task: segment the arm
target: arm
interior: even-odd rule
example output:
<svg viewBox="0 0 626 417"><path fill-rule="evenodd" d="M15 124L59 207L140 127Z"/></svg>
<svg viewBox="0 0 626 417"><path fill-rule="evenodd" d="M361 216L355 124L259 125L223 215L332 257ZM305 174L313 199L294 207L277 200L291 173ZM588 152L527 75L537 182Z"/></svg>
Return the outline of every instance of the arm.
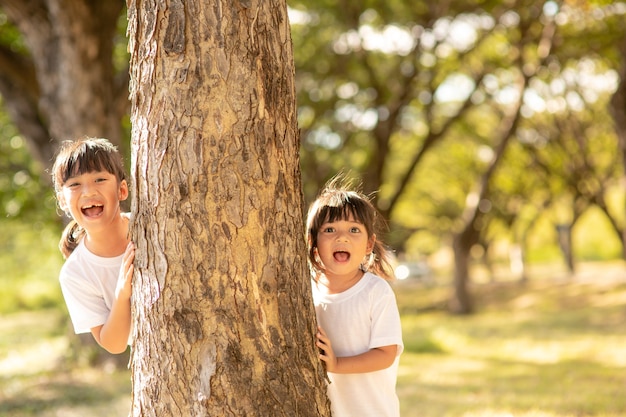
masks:
<svg viewBox="0 0 626 417"><path fill-rule="evenodd" d="M131 327L131 285L133 272L134 246L131 241L124 254L120 275L116 292L116 299L112 306L111 311L104 324L91 328L91 332L98 344L111 353L115 354L124 352L126 350Z"/></svg>
<svg viewBox="0 0 626 417"><path fill-rule="evenodd" d="M336 357L332 348L331 342L322 328L318 326L317 340L317 347L321 349L319 357L325 364L328 372L344 374L349 373L361 373L372 372L385 369L392 365L395 359L397 350L397 345L384 346L373 348L366 352L354 356L346 357Z"/></svg>

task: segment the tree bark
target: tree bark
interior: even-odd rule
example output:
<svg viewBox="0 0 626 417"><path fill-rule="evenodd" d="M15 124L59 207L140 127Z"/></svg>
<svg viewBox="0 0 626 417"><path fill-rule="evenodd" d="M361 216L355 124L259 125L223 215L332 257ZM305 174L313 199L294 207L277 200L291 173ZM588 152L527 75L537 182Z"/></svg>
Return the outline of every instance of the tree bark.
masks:
<svg viewBox="0 0 626 417"><path fill-rule="evenodd" d="M330 416L323 371L314 343L315 323L305 249L294 80L293 54L285 1L182 1L146 2L133 0L128 3L131 60L132 142L134 189L132 237L137 247L133 288L134 335L132 366L133 416Z"/></svg>

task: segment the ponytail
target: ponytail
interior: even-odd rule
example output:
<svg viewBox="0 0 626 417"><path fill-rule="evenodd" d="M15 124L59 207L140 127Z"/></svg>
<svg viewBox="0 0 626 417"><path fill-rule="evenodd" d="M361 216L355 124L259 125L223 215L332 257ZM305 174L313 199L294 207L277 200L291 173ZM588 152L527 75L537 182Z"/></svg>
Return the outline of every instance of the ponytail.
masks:
<svg viewBox="0 0 626 417"><path fill-rule="evenodd" d="M59 244L59 248L65 259L67 259L77 246L80 240L85 235L85 231L80 227L76 221L72 219L65 228L62 234Z"/></svg>
<svg viewBox="0 0 626 417"><path fill-rule="evenodd" d="M365 271L368 271L385 279L386 280L391 281L395 279L395 273L391 261L393 254L382 242L376 239L372 251L367 258L367 260L363 266Z"/></svg>

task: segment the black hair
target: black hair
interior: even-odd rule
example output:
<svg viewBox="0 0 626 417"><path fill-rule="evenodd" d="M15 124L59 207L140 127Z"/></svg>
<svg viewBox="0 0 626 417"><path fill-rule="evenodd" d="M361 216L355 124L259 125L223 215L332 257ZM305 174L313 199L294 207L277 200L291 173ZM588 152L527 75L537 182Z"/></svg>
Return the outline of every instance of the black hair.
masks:
<svg viewBox="0 0 626 417"><path fill-rule="evenodd" d="M98 171L105 171L115 176L119 184L126 178L123 161L117 147L106 139L89 137L73 141L64 141L58 150L52 170L52 180L56 192L60 192L66 181L72 177L86 173ZM71 254L78 244L85 232L76 221L72 219L65 228L59 243L59 248L65 258Z"/></svg>
<svg viewBox="0 0 626 417"><path fill-rule="evenodd" d="M388 280L395 278L391 264L392 253L386 247L379 237L382 232L383 220L370 199L359 191L353 191L351 182L339 175L329 181L309 209L307 219L307 231L308 259L312 274L316 277L323 272L323 268L317 256L317 235L323 223L352 219L364 225L370 240L376 234L376 238L372 251L362 268Z"/></svg>

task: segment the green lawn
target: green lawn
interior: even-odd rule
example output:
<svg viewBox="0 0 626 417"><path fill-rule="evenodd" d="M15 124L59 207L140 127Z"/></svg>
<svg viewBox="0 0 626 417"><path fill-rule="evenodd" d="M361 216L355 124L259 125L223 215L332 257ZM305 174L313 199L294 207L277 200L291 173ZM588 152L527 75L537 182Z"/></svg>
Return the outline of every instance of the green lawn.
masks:
<svg viewBox="0 0 626 417"><path fill-rule="evenodd" d="M398 387L403 417L539 416L544 417L607 416L626 416L626 269L573 280L554 280L521 284L512 282L480 285L474 289L479 307L477 314L467 317L454 316L427 308L442 305L449 294L447 289L424 289L399 283L397 287L398 301L402 311L405 348L402 358Z"/></svg>
<svg viewBox="0 0 626 417"><path fill-rule="evenodd" d="M395 286L402 315L405 347L401 360L398 388L403 417L531 417L626 416L626 269L619 267L585 274L575 280L557 279L531 281L525 285L512 282L477 285L473 290L478 308L476 314L466 317L449 315L442 310L449 293L447 287L424 287L416 283L398 282ZM67 368L68 341L64 313L54 309L0 316L0 417L104 417L127 416L130 403L130 377L129 372L98 368Z"/></svg>

